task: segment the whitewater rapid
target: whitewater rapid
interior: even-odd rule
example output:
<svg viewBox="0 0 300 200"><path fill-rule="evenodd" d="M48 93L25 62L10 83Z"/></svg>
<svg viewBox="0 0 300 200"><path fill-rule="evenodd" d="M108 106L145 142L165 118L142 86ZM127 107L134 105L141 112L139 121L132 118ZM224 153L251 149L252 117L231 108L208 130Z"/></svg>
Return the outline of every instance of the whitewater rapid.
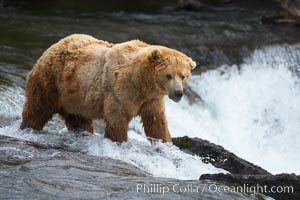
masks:
<svg viewBox="0 0 300 200"><path fill-rule="evenodd" d="M187 135L191 137L199 137L220 145L233 152L239 156L264 168L272 173L281 173L283 172L300 174L300 161L299 157L300 149L300 83L299 79L300 75L300 44L296 45L287 45L268 47L263 49L257 50L239 66L223 66L216 70L210 71L205 73L200 76L193 76L189 83L190 87L201 96L203 102L190 105L187 99L180 103L180 107L168 100L167 112L170 128L173 137Z"/></svg>
<svg viewBox="0 0 300 200"><path fill-rule="evenodd" d="M217 168L210 164L203 163L200 157L187 154L181 151L178 147L158 141L151 145L143 135L135 127L128 132L129 136L129 141L120 145L105 138L103 132L92 135L86 132L76 133L68 131L61 119L56 115L47 124L42 131L37 131L30 129L21 131L19 128L21 121L21 116L22 108L25 99L24 94L24 90L18 87L9 87L7 88L0 88L0 104L2 105L0 109L0 120L2 124L9 124L0 128L0 135L4 135L38 143L47 148L55 148L84 153L95 156L104 156L123 161L133 165L147 172L153 176L158 177L175 178L185 180L198 180L201 174L208 173L227 173L227 171Z"/></svg>
<svg viewBox="0 0 300 200"><path fill-rule="evenodd" d="M166 97L166 112L172 137L183 136L198 137L220 145L247 160L264 168L272 173L279 173L283 172L300 174L300 160L298 155L300 151L300 87L299 76L295 75L299 72L300 60L300 44L296 45L286 45L267 47L256 51L239 66L222 66L218 69L206 72L198 76L192 76L188 84L190 88L201 96L202 101L191 102L185 97L180 103L174 103ZM202 163L201 158L183 153L175 146L158 142L151 146L147 141L139 118L133 119L129 126L129 142L118 145L103 137L103 133L92 136L80 136L67 131L61 120L57 117L50 121L41 133L36 134L33 130L18 131L24 98L24 90L17 87L10 87L0 89L0 119L9 121L7 126L0 128L0 134L38 142L53 147L63 147L69 150L81 151L96 156L105 156L121 160L134 165L148 172L154 176L184 179L198 179L202 173L213 173L226 172L211 165Z"/></svg>

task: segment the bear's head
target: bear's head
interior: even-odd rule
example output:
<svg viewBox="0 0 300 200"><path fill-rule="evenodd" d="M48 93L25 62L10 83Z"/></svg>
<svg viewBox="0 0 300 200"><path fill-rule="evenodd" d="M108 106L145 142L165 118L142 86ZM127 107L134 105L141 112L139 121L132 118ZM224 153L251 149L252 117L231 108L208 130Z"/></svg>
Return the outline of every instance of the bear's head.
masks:
<svg viewBox="0 0 300 200"><path fill-rule="evenodd" d="M148 63L154 72L156 84L161 92L166 95L172 100L176 102L180 101L183 95L183 88L187 82L189 78L192 69L196 68L196 63L189 57L184 54L173 49L168 48L160 46L152 46L150 53L148 57Z"/></svg>

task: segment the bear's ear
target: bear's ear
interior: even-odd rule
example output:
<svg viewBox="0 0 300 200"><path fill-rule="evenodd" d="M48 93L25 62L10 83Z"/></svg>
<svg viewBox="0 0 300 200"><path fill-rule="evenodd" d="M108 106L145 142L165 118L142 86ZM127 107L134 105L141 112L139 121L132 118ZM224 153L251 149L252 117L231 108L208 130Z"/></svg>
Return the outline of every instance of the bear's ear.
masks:
<svg viewBox="0 0 300 200"><path fill-rule="evenodd" d="M191 59L189 63L190 65L190 70L193 70L196 66L197 65L196 62L195 62Z"/></svg>
<svg viewBox="0 0 300 200"><path fill-rule="evenodd" d="M159 63L162 57L161 51L158 49L153 49L151 52L150 57L149 55L149 60L152 65L155 65Z"/></svg>

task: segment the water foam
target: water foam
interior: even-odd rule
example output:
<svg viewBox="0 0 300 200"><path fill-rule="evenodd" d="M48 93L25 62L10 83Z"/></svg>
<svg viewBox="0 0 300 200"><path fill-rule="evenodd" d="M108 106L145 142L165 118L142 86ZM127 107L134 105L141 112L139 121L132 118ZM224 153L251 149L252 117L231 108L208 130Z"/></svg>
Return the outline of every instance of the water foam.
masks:
<svg viewBox="0 0 300 200"><path fill-rule="evenodd" d="M221 169L216 168L210 164L203 163L200 157L187 154L183 152L176 147L170 144L165 144L158 141L151 145L146 138L140 135L137 131L133 129L129 131L129 141L120 145L113 142L108 139L104 138L103 134L90 135L87 133L79 133L69 132L64 125L61 119L56 116L45 126L43 130L38 132L31 129L20 131L19 126L21 122L20 116L24 98L22 89L18 88L7 88L2 94L2 98L0 98L0 103L5 104L4 109L0 109L0 116L5 117L14 117L14 120L8 125L0 128L0 134L21 139L23 140L36 142L49 148L55 148L64 149L68 151L76 151L85 153L96 156L104 156L123 161L142 169L154 176L159 177L175 178L180 179L197 180L202 173L226 173L226 171Z"/></svg>
<svg viewBox="0 0 300 200"><path fill-rule="evenodd" d="M239 156L249 161L259 165L273 173L290 172L300 174L300 160L298 155L300 151L300 85L299 78L296 74L300 67L300 45L285 45L271 47L255 51L251 57L245 60L244 64L240 66L222 67L216 70L210 71L205 73L200 76L193 76L190 81L189 86L200 95L203 100L202 105L201 103L190 105L186 99L178 105L168 100L167 107L167 115L172 136L180 136L187 135L191 137L199 137L221 145L237 154Z"/></svg>

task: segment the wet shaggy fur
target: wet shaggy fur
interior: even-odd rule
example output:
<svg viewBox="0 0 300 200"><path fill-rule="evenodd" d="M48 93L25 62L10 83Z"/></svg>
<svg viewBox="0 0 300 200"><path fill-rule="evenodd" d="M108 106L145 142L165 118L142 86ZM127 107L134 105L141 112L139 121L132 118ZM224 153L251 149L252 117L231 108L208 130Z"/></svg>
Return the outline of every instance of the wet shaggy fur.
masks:
<svg viewBox="0 0 300 200"><path fill-rule="evenodd" d="M140 116L147 136L152 138L161 139L165 142L171 142L166 120L164 98L172 88L163 74L167 72L175 75L184 73L186 80L182 79L183 84L187 81L191 69L195 67L195 63L187 56L175 50L160 46L149 45L138 40L117 44L112 44L87 35L75 34L61 40L43 53L27 77L26 94L26 100L22 115L23 120L20 127L22 129L29 127L34 129L41 130L54 114L58 113L65 121L68 130L81 129L93 133L93 119L102 118L106 122L105 137L118 142L127 141L127 132L128 124L134 116Z"/></svg>

